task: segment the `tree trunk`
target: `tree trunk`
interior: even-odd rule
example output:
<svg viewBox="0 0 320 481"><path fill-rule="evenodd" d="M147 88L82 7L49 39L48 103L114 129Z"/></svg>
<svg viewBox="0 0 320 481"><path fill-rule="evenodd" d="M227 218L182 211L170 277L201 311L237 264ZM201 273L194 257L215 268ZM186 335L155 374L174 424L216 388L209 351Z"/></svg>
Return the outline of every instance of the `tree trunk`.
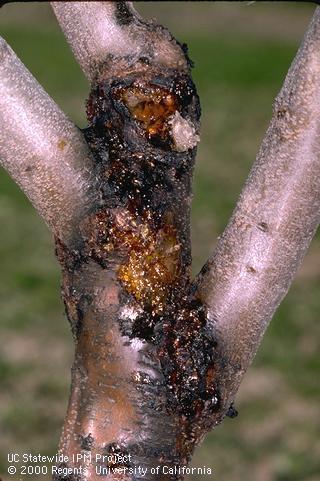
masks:
<svg viewBox="0 0 320 481"><path fill-rule="evenodd" d="M190 279L190 219L191 181L199 126L200 106L194 85L186 70L146 68L144 58L137 69L120 78L102 76L91 91L87 109L90 125L85 134L89 146L94 154L98 196L94 205L79 223L68 246L56 238L57 253L63 272L63 296L76 344L75 360L72 371L72 391L61 442L61 452L72 460L77 453L92 454L70 465L86 467L87 473L85 479L98 480L99 458L110 453L131 454L128 469L148 468L150 477L150 468L163 465L178 466L187 464L194 447L208 429L221 418L219 389L215 379L221 362L215 359L215 342L212 330L207 324L205 308L194 292ZM162 479L176 479L180 476L163 474Z"/></svg>
<svg viewBox="0 0 320 481"><path fill-rule="evenodd" d="M75 341L75 353L70 400L60 444L61 463L54 474L54 481L98 481L103 476L113 479L147 479L174 480L181 479L195 447L207 432L227 415L235 415L232 403L242 378L253 358L269 321L285 294L318 226L320 214L319 123L320 97L320 8L316 12L275 104L273 118L257 158L227 228L218 241L216 250L195 280L191 280L190 211L192 174L199 135L200 107L195 87L190 76L191 64L186 51L163 27L144 21L133 9L130 2L56 2L53 6L62 28L92 87L87 104L88 128L81 132L65 116L24 67L4 41L0 39L0 114L2 121L0 136L1 162L30 198L54 234L57 256L62 268L62 293Z"/></svg>

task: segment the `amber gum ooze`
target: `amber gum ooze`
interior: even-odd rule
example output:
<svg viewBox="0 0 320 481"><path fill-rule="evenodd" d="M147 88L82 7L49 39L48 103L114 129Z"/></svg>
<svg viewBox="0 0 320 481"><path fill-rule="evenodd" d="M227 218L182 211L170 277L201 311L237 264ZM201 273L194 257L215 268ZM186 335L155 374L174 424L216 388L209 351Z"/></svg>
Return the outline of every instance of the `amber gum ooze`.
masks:
<svg viewBox="0 0 320 481"><path fill-rule="evenodd" d="M133 118L139 122L145 130L147 138L151 140L157 138L163 141L168 141L170 133L170 126L168 122L169 118L177 111L178 104L176 96L165 89L157 87L149 91L147 91L138 87L131 87L121 92L121 98L128 108Z"/></svg>
<svg viewBox="0 0 320 481"><path fill-rule="evenodd" d="M192 88L182 79L174 89L148 84L134 84L98 88L88 103L89 120L94 121L101 119L98 140L102 141L104 134L109 140L109 159L106 165L106 182L114 186L114 193L119 196L118 208L126 212L122 221L112 208L106 218L101 220L98 235L92 242L92 254L108 265L108 259L115 257L119 259L117 275L124 291L142 307L143 311L153 315L158 326L156 335L150 339L157 345L162 368L168 383L168 395L172 409L189 419L200 419L204 411L210 413L219 406L219 394L214 382L216 369L214 356L215 342L207 329L204 311L201 305L188 300L187 289L189 282L188 274L182 270L182 258L183 248L175 222L166 223L160 215L160 222L154 223L158 215L156 202L152 196L147 208L137 210L136 206L146 204L146 193L139 187L140 182L132 174L133 169L143 169L146 164L150 164L150 172L157 172L157 179L161 179L163 166L157 165L152 158L154 154L153 145L163 147L166 143L171 150L169 121L176 111L184 113L194 98ZM137 136L137 147L122 147L126 144L121 140L124 126L135 124L141 126L148 144L141 144ZM168 209L172 208L173 194L169 199L167 186L163 183L162 194ZM194 106L193 116L198 120L199 108ZM182 154L191 161L192 153ZM173 152L174 158L181 159L181 155ZM173 188L181 188L178 182Z"/></svg>
<svg viewBox="0 0 320 481"><path fill-rule="evenodd" d="M146 309L157 315L163 311L168 293L173 284L178 281L181 261L180 256L181 246L177 238L176 228L169 224L158 230L151 229L148 223L136 218L124 209L117 209L95 213L84 227L84 232L91 233L87 236L88 254L95 259L104 267L108 267L111 259L117 259L117 276L126 291L132 295Z"/></svg>

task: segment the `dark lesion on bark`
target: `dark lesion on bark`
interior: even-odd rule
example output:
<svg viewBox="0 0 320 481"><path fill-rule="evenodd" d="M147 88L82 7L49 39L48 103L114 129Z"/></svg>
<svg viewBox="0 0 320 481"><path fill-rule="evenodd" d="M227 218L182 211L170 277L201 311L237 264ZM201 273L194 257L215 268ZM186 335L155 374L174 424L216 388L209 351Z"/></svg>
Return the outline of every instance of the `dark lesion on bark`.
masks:
<svg viewBox="0 0 320 481"><path fill-rule="evenodd" d="M88 435L81 435L81 448L87 451L91 451L92 448L94 444L94 439L90 432Z"/></svg>
<svg viewBox="0 0 320 481"><path fill-rule="evenodd" d="M120 25L126 25L131 24L134 20L134 16L129 6L128 6L126 1L122 0L123 1L117 1L116 4L116 15L117 23Z"/></svg>
<svg viewBox="0 0 320 481"><path fill-rule="evenodd" d="M199 97L188 72L145 65L141 71L137 70L121 77L103 78L92 88L87 104L88 127L84 133L95 160L95 174L99 199L88 214L78 226L73 249L63 245L57 240L57 255L64 269L63 292L67 312L76 340L81 336L84 314L95 301L91 292L76 285L77 274L88 265L96 265L98 269L113 273L113 280L119 288L117 321L120 333L128 344L136 339L151 346L149 354L161 370L161 379L154 379L142 368L132 371L131 382L140 397L140 408L152 412L163 412L175 419L177 434L173 446L166 448L145 441L125 447L115 438L113 444L130 451L139 460L147 457L179 463L187 463L196 444L218 419L220 406L218 379L219 363L216 353L216 341L207 321L205 308L192 290L191 277L190 219L191 185L200 116ZM190 136L185 146L180 135Z"/></svg>

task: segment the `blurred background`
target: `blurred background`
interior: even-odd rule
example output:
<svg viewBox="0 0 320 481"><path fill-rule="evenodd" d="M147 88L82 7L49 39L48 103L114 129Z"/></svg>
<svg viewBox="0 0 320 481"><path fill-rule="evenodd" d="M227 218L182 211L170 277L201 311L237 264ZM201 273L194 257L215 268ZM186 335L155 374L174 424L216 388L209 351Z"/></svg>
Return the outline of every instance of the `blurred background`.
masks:
<svg viewBox="0 0 320 481"><path fill-rule="evenodd" d="M140 2L135 5L142 14L168 26L180 41L188 43L190 55L195 64L193 74L202 102L202 135L194 181L194 198L192 211L194 272L199 270L226 224L257 151L271 115L272 102L280 87L314 9L312 4L288 2ZM72 339L59 296L59 270L54 257L51 236L27 200L5 173L0 170L0 337L0 476L5 481L17 479L6 474L8 452L55 454L67 404L73 348ZM236 401L239 417L227 420L207 437L194 456L193 465L212 467L216 481L320 481L320 365L319 356L320 334L320 236L315 239L288 295L275 316L253 365L245 377ZM88 85L72 56L48 5L37 3L4 5L0 12L0 31L30 70L55 100L78 125L85 126L84 101L88 95ZM188 481L209 478L193 476ZM40 476L45 481L51 477Z"/></svg>

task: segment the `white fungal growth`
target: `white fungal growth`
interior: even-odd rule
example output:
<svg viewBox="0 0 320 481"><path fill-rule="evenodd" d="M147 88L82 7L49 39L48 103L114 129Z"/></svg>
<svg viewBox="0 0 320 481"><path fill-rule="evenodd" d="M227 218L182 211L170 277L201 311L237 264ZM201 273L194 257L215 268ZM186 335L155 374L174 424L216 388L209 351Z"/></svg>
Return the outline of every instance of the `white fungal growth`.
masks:
<svg viewBox="0 0 320 481"><path fill-rule="evenodd" d="M179 152L183 152L188 150L196 146L200 139L199 135L195 132L197 131L191 122L183 118L177 110L168 122L171 126L171 134L174 141L174 149Z"/></svg>

